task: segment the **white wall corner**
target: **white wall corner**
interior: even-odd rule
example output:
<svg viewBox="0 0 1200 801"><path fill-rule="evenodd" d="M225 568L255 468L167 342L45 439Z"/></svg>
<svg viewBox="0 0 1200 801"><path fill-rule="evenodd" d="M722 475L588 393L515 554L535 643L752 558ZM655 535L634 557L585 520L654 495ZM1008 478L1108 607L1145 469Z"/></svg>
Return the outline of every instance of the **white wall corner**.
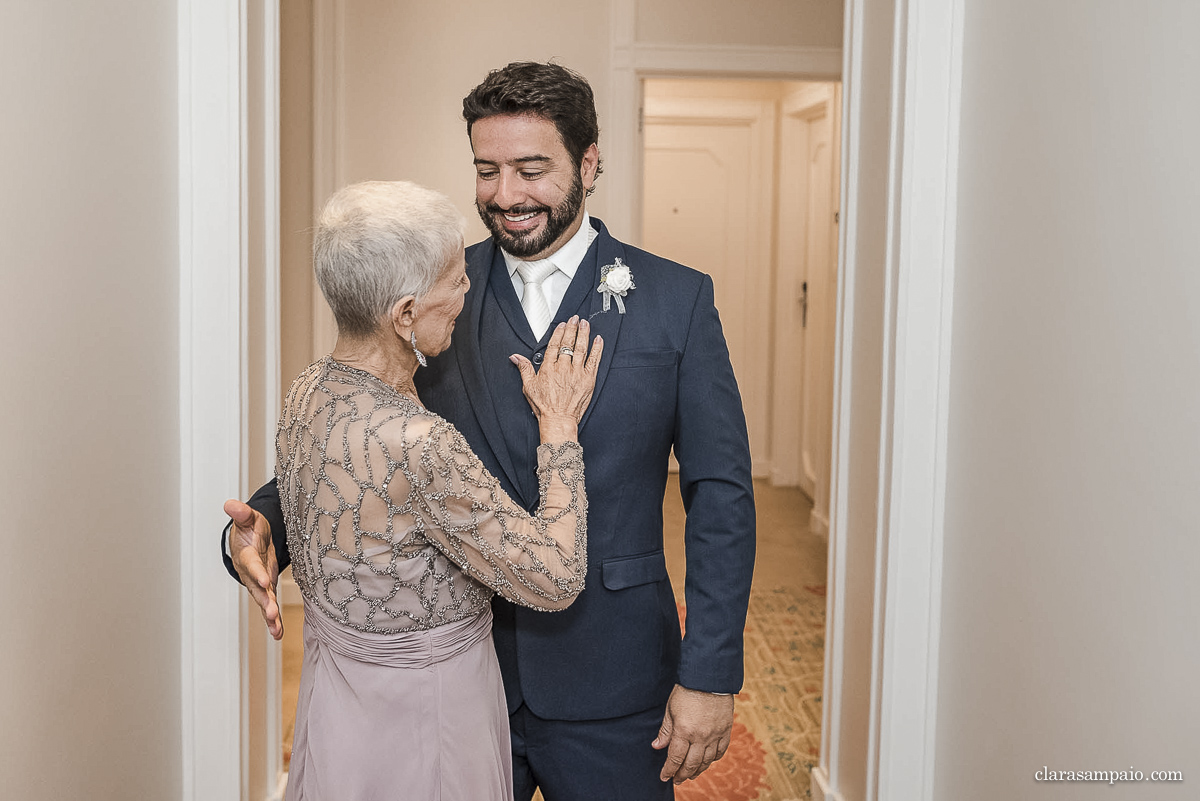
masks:
<svg viewBox="0 0 1200 801"><path fill-rule="evenodd" d="M215 535L222 501L240 494L243 342L240 300L243 275L241 180L243 172L242 132L243 6L236 0L178 0L179 182L180 516L182 767L182 799L239 798L242 792L241 683L243 596L228 579L216 557Z"/></svg>
<svg viewBox="0 0 1200 801"><path fill-rule="evenodd" d="M849 508L853 360L851 346L855 322L855 295L857 251L859 160L863 93L858 89L863 61L863 0L847 0L844 9L844 31L841 73L843 92L841 136L840 218L838 249L837 312L835 347L832 455L827 563L826 629L823 677L823 703L819 765L813 772L814 797L820 791L824 798L833 798L839 781L845 657L847 535L845 531Z"/></svg>

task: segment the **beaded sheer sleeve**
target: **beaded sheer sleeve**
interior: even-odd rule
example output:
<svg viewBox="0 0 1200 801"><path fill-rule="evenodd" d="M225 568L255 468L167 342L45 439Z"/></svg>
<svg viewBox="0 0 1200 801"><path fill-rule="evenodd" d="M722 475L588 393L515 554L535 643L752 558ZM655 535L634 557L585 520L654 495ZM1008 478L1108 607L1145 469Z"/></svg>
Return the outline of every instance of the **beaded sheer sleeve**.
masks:
<svg viewBox="0 0 1200 801"><path fill-rule="evenodd" d="M291 386L276 436L276 469L295 579L304 597L335 621L362 631L385 633L433 628L479 614L495 592L516 603L545 611L566 608L583 588L586 571L586 502L582 448L575 442L539 446L537 457L541 500L536 515L530 515L503 490L452 425L372 375L326 357L310 366Z"/></svg>

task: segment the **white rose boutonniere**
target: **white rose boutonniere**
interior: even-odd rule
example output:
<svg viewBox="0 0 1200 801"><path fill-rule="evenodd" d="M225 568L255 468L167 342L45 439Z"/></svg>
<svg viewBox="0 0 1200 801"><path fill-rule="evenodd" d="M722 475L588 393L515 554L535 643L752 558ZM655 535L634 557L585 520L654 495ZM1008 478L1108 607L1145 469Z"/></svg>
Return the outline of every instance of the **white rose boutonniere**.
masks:
<svg viewBox="0 0 1200 801"><path fill-rule="evenodd" d="M636 288L631 271L627 265L623 264L621 258L617 257L614 264L606 265L601 268L602 281L597 291L603 294L603 312L609 311L612 300L616 301L619 313L624 314L625 308L623 300L627 295L629 291Z"/></svg>

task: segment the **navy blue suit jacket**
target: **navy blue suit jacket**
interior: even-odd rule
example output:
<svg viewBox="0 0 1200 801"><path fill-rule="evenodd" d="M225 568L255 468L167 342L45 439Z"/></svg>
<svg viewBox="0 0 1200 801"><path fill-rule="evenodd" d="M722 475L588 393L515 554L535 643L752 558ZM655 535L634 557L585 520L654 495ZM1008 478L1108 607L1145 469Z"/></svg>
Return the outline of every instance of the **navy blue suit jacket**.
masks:
<svg viewBox="0 0 1200 801"><path fill-rule="evenodd" d="M730 693L740 690L743 676L743 632L755 551L755 519L748 440L741 402L715 306L712 280L706 275L616 241L594 217L599 233L579 268L590 281L590 323L606 343L593 398L580 424L589 506L589 563L585 590L568 610L545 614L495 599L494 638L511 711L524 702L536 714L547 719L583 720L619 717L663 704L675 682L695 690ZM480 344L491 335L480 326L490 276L509 280L501 255L491 239L467 249L467 271L472 283L449 348L416 373L418 392L425 405L454 424L508 493L530 510L537 508L536 484L520 472L503 436L505 421L532 414L519 390L495 393L485 380ZM672 446L679 460L681 490L686 511L686 638L681 642L679 619L663 553L663 500ZM626 313L602 312L601 268L619 258L630 267L636 285L625 298ZM289 560L273 481L249 502L269 519L282 568ZM575 313L565 301L556 321Z"/></svg>

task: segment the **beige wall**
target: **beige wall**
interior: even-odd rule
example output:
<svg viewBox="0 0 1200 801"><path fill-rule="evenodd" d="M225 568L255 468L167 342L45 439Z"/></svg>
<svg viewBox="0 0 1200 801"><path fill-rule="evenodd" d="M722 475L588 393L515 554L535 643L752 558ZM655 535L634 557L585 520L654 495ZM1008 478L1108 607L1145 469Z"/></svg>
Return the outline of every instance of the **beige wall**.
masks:
<svg viewBox="0 0 1200 801"><path fill-rule="evenodd" d="M0 571L0 795L15 799L169 799L180 797L181 756L178 462L176 33L173 3L133 0L115 6L75 0L55 3L4 3L0 19L0 243L0 339L4 346L0 417L4 422L4 458L0 464L0 498L5 556Z"/></svg>
<svg viewBox="0 0 1200 801"><path fill-rule="evenodd" d="M296 314L293 310L311 310L314 289L312 265L313 187L313 115L312 34L313 0L289 0L280 4L280 286L281 390L285 395L292 381L313 360L311 311Z"/></svg>
<svg viewBox="0 0 1200 801"><path fill-rule="evenodd" d="M461 100L489 71L515 60L555 60L584 74L593 86L601 116L601 151L606 147L606 114L610 98L610 20L616 0L593 3L547 3L525 0L504 4L470 0L446 4L348 0L343 23L344 73L339 84L345 110L341 118L342 183L368 179L409 179L446 192L469 219L468 241L480 240L487 234L473 211L474 183L470 149L461 115ZM682 15L670 5L678 0L641 0L637 4L637 39L684 44L740 44L841 47L842 0L808 0L799 4L774 0L757 0L751 5L708 1L702 15L692 3ZM603 176L588 207L602 218L610 202ZM680 18L702 18L706 23L680 26ZM664 14L675 21L660 26Z"/></svg>
<svg viewBox="0 0 1200 801"><path fill-rule="evenodd" d="M474 210L474 168L460 101L489 71L515 60L555 60L588 76L602 109L607 100L609 31L604 4L548 3L526 0L501 4L477 0L449 3L360 2L346 3L343 144L346 183L365 179L412 180L447 193L471 223L467 241L478 241L487 235ZM589 206L600 213L604 181ZM605 121L601 119L602 148Z"/></svg>
<svg viewBox="0 0 1200 801"><path fill-rule="evenodd" d="M938 801L1021 799L1142 799L1194 797L1200 774L1200 623L1200 533L1196 505L1200 465L1200 253L1195 231L1200 215L1200 61L1193 33L1200 28L1200 5L1177 2L1100 2L1049 4L1035 0L976 0L966 3L958 251L955 293L936 785ZM1053 769L1176 769L1185 773L1183 785L1037 784L1032 774L1045 765Z"/></svg>
<svg viewBox="0 0 1200 801"><path fill-rule="evenodd" d="M836 48L842 47L843 0L756 0L752 3L714 0L636 0L636 39L641 42L677 44L728 44Z"/></svg>

